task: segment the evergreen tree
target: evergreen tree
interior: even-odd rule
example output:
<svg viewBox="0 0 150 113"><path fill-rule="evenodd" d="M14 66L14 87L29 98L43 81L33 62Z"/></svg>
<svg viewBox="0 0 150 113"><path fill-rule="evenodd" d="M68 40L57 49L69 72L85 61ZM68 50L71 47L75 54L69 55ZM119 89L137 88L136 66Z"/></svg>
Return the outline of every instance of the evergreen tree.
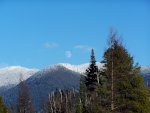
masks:
<svg viewBox="0 0 150 113"><path fill-rule="evenodd" d="M80 79L80 83L79 96L78 105L77 106L76 113L86 113L85 102L86 94L85 93L85 89L86 89L84 80L85 80L83 75L81 75Z"/></svg>
<svg viewBox="0 0 150 113"><path fill-rule="evenodd" d="M108 90L108 85L107 87L108 80L106 75L104 71L105 69L105 68L101 70L100 71L100 75L98 87L99 91L98 89L98 97L97 101L100 101L96 103L100 103L98 104L97 105L97 106L99 110L100 113L109 113L110 107L109 109L110 105L110 95L109 97L110 93L110 90Z"/></svg>
<svg viewBox="0 0 150 113"><path fill-rule="evenodd" d="M104 59L105 67L106 67L104 71L107 79L106 86L108 91L109 90L111 91L108 96L107 94L108 103L111 107L111 111L115 113L121 112L122 113L148 113L150 112L150 108L147 106L150 106L149 101L149 97L148 90L145 85L142 77L140 74L139 67L136 67L136 69L133 65L133 59L125 48L120 40L121 39L117 39L117 33L112 31L110 34L109 47L105 52L104 55Z"/></svg>
<svg viewBox="0 0 150 113"><path fill-rule="evenodd" d="M3 99L0 95L0 113L11 113L11 111L9 109L5 103L4 105Z"/></svg>
<svg viewBox="0 0 150 113"><path fill-rule="evenodd" d="M86 113L98 113L100 112L99 109L100 106L99 105L98 88L99 80L99 71L97 65L96 67L96 62L94 54L94 50L92 48L91 55L91 62L88 69L86 71L85 86L86 84L86 99L85 103Z"/></svg>
<svg viewBox="0 0 150 113"><path fill-rule="evenodd" d="M91 55L91 62L89 67L86 71L86 75L87 75L85 83L88 91L94 91L96 89L97 85L96 85L98 81L98 67L96 66L96 62L94 54L94 50L92 48Z"/></svg>
<svg viewBox="0 0 150 113"><path fill-rule="evenodd" d="M79 97L79 101L77 105L76 112L77 113L84 113L83 109L83 105L80 98Z"/></svg>
<svg viewBox="0 0 150 113"><path fill-rule="evenodd" d="M130 76L132 76L128 79L130 84L131 85L128 85L128 90L127 88L128 93L126 94L123 95L126 96L126 103L128 111L135 113L150 113L150 99L149 99L150 97L149 90L145 83L143 79L143 77L140 73L140 68L137 63L133 68L132 72ZM121 87L127 87L127 85L124 83L122 83Z"/></svg>

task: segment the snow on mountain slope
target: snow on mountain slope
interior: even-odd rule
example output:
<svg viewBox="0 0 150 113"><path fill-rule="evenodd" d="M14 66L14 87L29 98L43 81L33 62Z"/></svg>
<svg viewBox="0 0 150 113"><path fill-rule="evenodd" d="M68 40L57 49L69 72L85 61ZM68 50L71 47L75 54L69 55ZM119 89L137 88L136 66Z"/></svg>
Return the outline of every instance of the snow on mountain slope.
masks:
<svg viewBox="0 0 150 113"><path fill-rule="evenodd" d="M1 68L0 71L0 87L8 86L10 87L12 85L17 85L19 82L20 77L24 80L25 80L31 76L39 70L35 69L29 69L24 67L18 66L10 66L12 67Z"/></svg>
<svg viewBox="0 0 150 113"><path fill-rule="evenodd" d="M63 66L58 65L60 64L56 64L47 67L39 71L27 79L26 82L28 84L34 105L36 110L40 110L41 106L41 98L48 98L48 94L57 89L65 89L72 90L73 88L76 90L80 89L79 88L80 74L71 70L68 69ZM12 103L17 103L18 92L18 85L10 89L3 92L2 93L3 98L8 105L8 106L14 104Z"/></svg>
<svg viewBox="0 0 150 113"><path fill-rule="evenodd" d="M60 63L58 64L50 65L43 69L34 74L31 78L32 80L36 78L40 78L41 77L47 73L57 71L59 71L60 67L63 67L64 71L66 69L72 70L70 71L76 72L81 74L85 73L86 69L89 67L89 63L87 63L79 65L72 65L68 63ZM103 66L103 64L98 62L96 62L96 64L100 70Z"/></svg>
<svg viewBox="0 0 150 113"><path fill-rule="evenodd" d="M60 64L56 64L48 66L45 68L41 70L35 69L29 69L24 67L18 66L12 66L4 68L1 68L0 71L0 87L7 86L16 85L20 82L19 81L21 75L24 80L25 80L32 76L33 74L36 78L36 75L40 75L41 76L45 73L52 71L55 71L59 69L59 66L64 67L72 71L77 72L81 74L81 73L85 73L86 69L89 67L89 63L87 63L79 65L73 65L66 63L58 63ZM148 65L147 67L143 67L142 66L141 71L143 74L150 73L150 68ZM103 65L105 64L101 63L98 62L96 63L99 69L103 68Z"/></svg>
<svg viewBox="0 0 150 113"><path fill-rule="evenodd" d="M150 66L144 66L146 67L141 67L141 71L143 74L147 74L150 73Z"/></svg>
<svg viewBox="0 0 150 113"><path fill-rule="evenodd" d="M37 74L39 78L41 76L45 73L59 69L60 65L62 67L64 67L72 71L80 73L85 73L85 72L89 65L89 63L78 65L73 65L66 63L58 63L60 64L56 64L48 66L45 68L39 71L38 69L29 69L24 67L18 66L12 66L4 68L1 68L0 71L0 87L17 85L19 82L20 77L21 77L25 80L32 76L33 75L34 75L33 79L34 77L38 78L36 76ZM98 62L96 63L99 68L102 68L103 64Z"/></svg>
<svg viewBox="0 0 150 113"><path fill-rule="evenodd" d="M79 73L85 73L86 69L89 67L89 63L78 65L73 65L66 63L59 63L61 64L57 64L65 67L66 67L66 68ZM102 68L104 64L102 63L96 62L96 64L100 70Z"/></svg>
<svg viewBox="0 0 150 113"><path fill-rule="evenodd" d="M40 70L36 73L32 74L34 75L30 77L30 80L36 79L41 77L46 74L50 72L59 71L60 67L63 67L65 70L65 67L58 64L53 64L55 65L50 65L41 70Z"/></svg>

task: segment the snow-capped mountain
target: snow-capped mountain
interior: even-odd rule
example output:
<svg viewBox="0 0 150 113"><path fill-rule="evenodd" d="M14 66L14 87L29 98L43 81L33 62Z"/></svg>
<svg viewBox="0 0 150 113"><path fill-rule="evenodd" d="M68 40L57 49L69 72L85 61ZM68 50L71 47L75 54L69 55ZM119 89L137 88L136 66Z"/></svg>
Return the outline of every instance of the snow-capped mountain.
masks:
<svg viewBox="0 0 150 113"><path fill-rule="evenodd" d="M150 75L150 66L146 66L141 68L141 72L144 74L148 74L149 73Z"/></svg>
<svg viewBox="0 0 150 113"><path fill-rule="evenodd" d="M65 89L72 90L73 88L77 90L79 89L79 82L81 73L85 73L85 72L89 65L89 63L84 64L80 65L73 65L66 63L61 63L57 64L48 66L45 68L44 69L35 71L35 73L29 77L29 75L27 80L26 78L26 83L27 83L30 89L33 101L36 108L36 109L40 109L40 101L39 99L44 96L45 96L46 99L48 95L51 92L56 90L57 89ZM15 87L9 89L4 91L2 94L4 101L9 105L10 103L13 104L17 102L18 86L17 84ZM101 63L97 63L98 67L101 68L102 68L103 65ZM19 73L18 71L15 73ZM27 78L27 76L25 77Z"/></svg>
<svg viewBox="0 0 150 113"><path fill-rule="evenodd" d="M11 106L11 104L16 104L18 95L18 86L20 75L21 73L22 75L24 80L26 80L26 82L28 85L31 92L32 98L33 101L36 109L39 110L40 110L41 104L40 106L40 101L41 97L45 96L46 99L49 93L56 90L57 89L70 89L74 88L77 90L79 89L79 85L80 75L84 73L86 73L85 72L89 65L89 63L84 64L80 65L73 65L66 63L58 63L60 64L51 65L41 70L34 69L30 69L18 66L14 66L1 69L0 70L0 86L6 86L7 85L12 84L16 84L14 87L8 88L2 91L1 96L2 94L4 101L9 105L7 106ZM147 82L148 81L150 81L150 68L148 67L143 67L142 69L141 67L141 72L144 76L144 80ZM96 63L99 69L102 69L104 64L96 62L98 63ZM0 87L0 91L1 91L1 87Z"/></svg>
<svg viewBox="0 0 150 113"><path fill-rule="evenodd" d="M89 63L78 65L73 65L66 63L59 63L61 64L57 64L65 67L66 67L66 68L76 72L81 73L79 74L85 73L86 69L89 67ZM104 64L102 63L96 62L96 64L100 70L102 68Z"/></svg>
<svg viewBox="0 0 150 113"><path fill-rule="evenodd" d="M147 86L149 86L150 88L150 66L145 66L147 67L143 67L141 68L141 72L143 75L144 81L146 82Z"/></svg>
<svg viewBox="0 0 150 113"><path fill-rule="evenodd" d="M84 73L85 73L86 69L88 68L90 63L87 63L79 65L74 65L67 63L60 63L58 64L50 65L43 69L42 71L43 73L49 71L57 70L58 68L58 66L62 66L70 70L81 74ZM97 65L99 69L103 68L104 63L103 65L103 63L96 62L96 66Z"/></svg>
<svg viewBox="0 0 150 113"><path fill-rule="evenodd" d="M40 71L41 70L35 69L29 69L24 67L18 66L12 66L4 68L1 68L0 71L0 91L1 93L1 88L4 87L5 87L6 90L6 86L8 88L10 88L18 84L21 77L24 81L25 80L32 76L33 75L35 76L31 78L35 78L34 77L36 78L41 76L46 73L53 71L55 71L59 69L58 67L61 66L66 68L70 70L81 74L85 73L85 72L89 65L89 63L78 65L73 65L66 63L61 63L57 64L48 66ZM103 64L102 64L98 62L96 63L99 68L102 68ZM36 73L38 74L35 74Z"/></svg>
<svg viewBox="0 0 150 113"><path fill-rule="evenodd" d="M35 69L29 69L24 67L18 66L12 66L4 68L1 68L0 71L0 88L3 87L9 86L7 87L9 87L17 85L19 83L19 79L21 78L25 80L31 77L33 78L36 77L36 78L41 76L46 73L53 71L55 71L59 69L58 67L61 66L66 68L70 70L81 74L85 73L85 72L89 65L89 63L87 63L79 65L72 65L68 63L61 63L57 64L48 66L45 68L41 70ZM148 67L142 67L141 69L141 73L145 75L145 76L150 74L150 67L146 66ZM103 65L105 64L101 63L98 62L96 63L99 69L103 68ZM34 75L34 77L31 76Z"/></svg>
<svg viewBox="0 0 150 113"><path fill-rule="evenodd" d="M34 69L29 69L24 67L18 66L9 66L11 67L1 68L0 71L0 87L4 87L8 86L9 87L14 86L18 84L20 79L26 80L27 79L31 76L38 71L40 70Z"/></svg>
<svg viewBox="0 0 150 113"><path fill-rule="evenodd" d="M41 103L41 98L48 98L48 94L57 89L62 89L62 90L66 89L67 90L71 90L75 89L78 90L79 88L80 74L71 70L61 65L57 64L56 65L52 65L45 68L41 70L34 74L26 80L27 85L28 84L30 90L31 96L32 94L32 99L36 109L39 110L40 110L41 106L40 101ZM13 104L15 105L17 103L18 91L18 87L19 85L16 86L7 90L0 95L2 95L5 102L10 106Z"/></svg>
<svg viewBox="0 0 150 113"><path fill-rule="evenodd" d="M74 72L76 72L80 74L81 74L85 73L87 68L89 67L89 63L87 63L79 65L72 65L68 63L60 63L58 64L50 65L43 69L34 74L31 78L34 79L35 78L39 78L45 74L51 72L57 71L61 68L59 67L64 67L64 69L66 69L70 70ZM103 64L98 62L96 62L96 66L97 65L99 69L103 68Z"/></svg>

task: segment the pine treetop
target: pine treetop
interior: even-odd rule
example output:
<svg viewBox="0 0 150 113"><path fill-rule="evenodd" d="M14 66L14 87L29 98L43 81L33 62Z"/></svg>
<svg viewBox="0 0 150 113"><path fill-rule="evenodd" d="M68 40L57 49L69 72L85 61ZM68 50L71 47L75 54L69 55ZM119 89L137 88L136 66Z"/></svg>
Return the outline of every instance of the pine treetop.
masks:
<svg viewBox="0 0 150 113"><path fill-rule="evenodd" d="M94 50L92 48L91 53L91 62L88 69L86 71L86 76L87 74L86 78L86 82L85 80L87 88L87 89L91 91L94 91L96 87L96 85L98 81L97 82L98 71L98 67L96 66L96 62L94 54Z"/></svg>

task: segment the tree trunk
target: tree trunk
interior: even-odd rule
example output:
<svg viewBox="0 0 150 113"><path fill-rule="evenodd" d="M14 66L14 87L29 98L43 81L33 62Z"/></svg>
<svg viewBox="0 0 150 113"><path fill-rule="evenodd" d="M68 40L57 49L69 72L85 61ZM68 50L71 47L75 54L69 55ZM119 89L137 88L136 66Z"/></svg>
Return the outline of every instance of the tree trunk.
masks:
<svg viewBox="0 0 150 113"><path fill-rule="evenodd" d="M114 81L113 68L113 52L112 55L112 67L111 80L111 111L115 110L114 109Z"/></svg>

